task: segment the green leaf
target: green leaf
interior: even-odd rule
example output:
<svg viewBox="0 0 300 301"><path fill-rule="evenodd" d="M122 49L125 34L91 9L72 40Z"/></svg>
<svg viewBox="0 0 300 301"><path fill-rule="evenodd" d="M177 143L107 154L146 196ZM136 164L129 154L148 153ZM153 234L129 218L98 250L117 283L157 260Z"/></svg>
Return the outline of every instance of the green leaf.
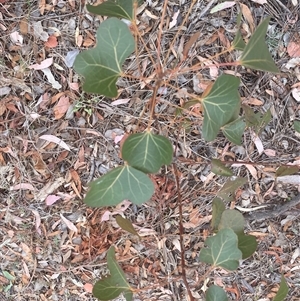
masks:
<svg viewBox="0 0 300 301"><path fill-rule="evenodd" d="M242 13L239 13L237 17L237 25L236 25L238 29L237 33L235 37L232 45L234 49L243 51L246 45L241 35L240 29L240 25L242 16Z"/></svg>
<svg viewBox="0 0 300 301"><path fill-rule="evenodd" d="M237 50L243 51L246 46L246 45L241 35L241 34L240 30L238 30L232 44L233 48Z"/></svg>
<svg viewBox="0 0 300 301"><path fill-rule="evenodd" d="M229 202L233 200L234 198L234 193L240 186L244 185L247 181L246 179L241 177L237 177L236 179L232 180L228 179L226 183L224 184L222 188L217 194L217 196L218 196Z"/></svg>
<svg viewBox="0 0 300 301"><path fill-rule="evenodd" d="M210 286L206 293L206 301L228 301L228 298L225 292L221 287L215 285L211 285L213 286Z"/></svg>
<svg viewBox="0 0 300 301"><path fill-rule="evenodd" d="M221 218L222 214L225 210L225 205L221 199L217 197L215 197L212 202L212 214L211 227L213 231L216 231L218 228Z"/></svg>
<svg viewBox="0 0 300 301"><path fill-rule="evenodd" d="M243 215L239 211L232 209L226 209L222 214L221 219L219 225L219 230L226 229L230 229L234 231L237 235L243 234L244 232L244 219Z"/></svg>
<svg viewBox="0 0 300 301"><path fill-rule="evenodd" d="M95 207L111 206L116 205L126 199L128 199L132 202L139 205L149 200L154 192L154 186L149 177L142 172L129 166L124 166L122 167L117 167L100 178L90 183L90 189L85 197L84 201L88 206Z"/></svg>
<svg viewBox="0 0 300 301"><path fill-rule="evenodd" d="M242 144L241 139L245 129L246 125L244 121L240 118L238 118L232 122L225 125L222 129L222 130L224 134L227 139L235 144L240 145Z"/></svg>
<svg viewBox="0 0 300 301"><path fill-rule="evenodd" d="M115 18L110 18L101 23L97 31L97 44L95 48L84 51L77 56L74 64L74 68L76 72L84 76L85 80L83 86L83 90L87 92L96 93L109 97L117 97L117 92L116 81L122 73L122 65L127 57L134 51L135 43L134 39L127 25L123 22Z"/></svg>
<svg viewBox="0 0 300 301"><path fill-rule="evenodd" d="M199 100L191 100L186 102L185 102L183 106L184 110L185 109L191 108L190 107L200 103Z"/></svg>
<svg viewBox="0 0 300 301"><path fill-rule="evenodd" d="M226 165L219 160L217 159L212 159L211 163L212 165L211 171L215 174L223 176L232 176L233 174L233 173L229 168L225 166Z"/></svg>
<svg viewBox="0 0 300 301"><path fill-rule="evenodd" d="M284 276L281 276L281 280L280 287L276 295L273 300L274 301L283 301L286 297L288 293L289 289L289 288L285 279Z"/></svg>
<svg viewBox="0 0 300 301"><path fill-rule="evenodd" d="M275 64L265 42L265 36L268 28L268 24L270 20L270 17L268 17L259 25L244 49L242 56L240 60L241 65L246 67L264 71L279 73L279 70Z"/></svg>
<svg viewBox="0 0 300 301"><path fill-rule="evenodd" d="M261 132L270 121L272 117L270 109L266 112L263 114L259 112L255 113L251 107L244 105L242 107L245 113L245 117L246 123L248 127L252 127L257 135L259 135Z"/></svg>
<svg viewBox="0 0 300 301"><path fill-rule="evenodd" d="M121 293L125 291L125 293L131 292L132 289L128 283L126 279L125 275L123 271L118 264L115 257L115 250L112 246L107 253L107 258L108 268L110 272L110 276L105 277L95 283L94 287L92 292L94 296L100 300L110 300L118 297ZM129 301L133 298L125 300Z"/></svg>
<svg viewBox="0 0 300 301"><path fill-rule="evenodd" d="M3 269L2 273L5 278L11 281L14 281L15 279L15 277L8 272L4 270Z"/></svg>
<svg viewBox="0 0 300 301"><path fill-rule="evenodd" d="M297 166L282 166L280 167L276 170L275 177L285 176L288 175L292 175L298 172L299 171L299 167Z"/></svg>
<svg viewBox="0 0 300 301"><path fill-rule="evenodd" d="M245 259L249 257L256 251L257 247L257 242L255 237L251 235L239 234L238 237L238 247L242 253L242 259Z"/></svg>
<svg viewBox="0 0 300 301"><path fill-rule="evenodd" d="M124 218L120 215L119 214L115 216L116 221L119 226L124 230L128 232L138 236L139 237L140 237L139 235L133 226L132 222L128 219Z"/></svg>
<svg viewBox="0 0 300 301"><path fill-rule="evenodd" d="M207 238L205 241L205 245L209 248L201 249L199 257L200 261L211 264L214 266L219 266L226 269L231 271L237 269L239 265L239 261L242 257L242 253L238 248L238 239L236 234L230 229L221 229L215 236Z"/></svg>
<svg viewBox="0 0 300 301"><path fill-rule="evenodd" d="M239 84L240 82L239 78L229 75L223 73L216 81L207 95L203 98L202 103L204 110L204 117L202 130L203 132L203 136L206 141L211 141L215 139L221 127L231 120L232 117L236 111L236 107L240 105L240 97L238 91Z"/></svg>
<svg viewBox="0 0 300 301"><path fill-rule="evenodd" d="M92 13L95 14L103 16L122 18L130 20L134 20L135 16L134 15L134 3L138 1L132 0L108 0L96 6L93 6L88 4L87 6L87 10Z"/></svg>
<svg viewBox="0 0 300 301"><path fill-rule="evenodd" d="M96 282L93 288L92 292L94 296L100 300L111 300L119 296L123 291L127 289L127 285L125 286L120 286L120 284L116 281L114 277L110 276L105 276L107 277L104 277L100 280Z"/></svg>
<svg viewBox="0 0 300 301"><path fill-rule="evenodd" d="M294 120L293 124L294 128L295 131L299 133L300 133L300 121L298 120Z"/></svg>
<svg viewBox="0 0 300 301"><path fill-rule="evenodd" d="M173 148L171 143L166 137L159 135L151 134L153 133L146 131L148 132L134 134L129 136L125 141L122 147L122 158L131 166L137 169L146 173L154 173L158 172L161 166L165 164L168 165L172 162Z"/></svg>

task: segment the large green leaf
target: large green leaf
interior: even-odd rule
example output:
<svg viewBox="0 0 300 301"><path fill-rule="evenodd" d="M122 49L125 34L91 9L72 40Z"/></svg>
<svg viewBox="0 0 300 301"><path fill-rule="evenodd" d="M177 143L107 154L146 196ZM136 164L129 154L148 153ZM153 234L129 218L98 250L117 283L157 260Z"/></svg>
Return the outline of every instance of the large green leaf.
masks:
<svg viewBox="0 0 300 301"><path fill-rule="evenodd" d="M130 166L124 166L122 167L117 167L100 178L90 183L90 189L85 197L84 201L88 206L95 207L111 206L116 205L126 199L128 199L134 203L139 205L149 200L154 192L154 185L148 176L142 172Z"/></svg>
<svg viewBox="0 0 300 301"><path fill-rule="evenodd" d="M212 202L212 215L211 226L213 231L216 231L218 228L221 218L222 214L225 210L225 205L221 199L217 197L215 197Z"/></svg>
<svg viewBox="0 0 300 301"><path fill-rule="evenodd" d="M255 236L250 235L246 235L243 233L238 235L238 248L241 250L242 254L242 258L245 259L249 257L256 251L257 247L257 242Z"/></svg>
<svg viewBox="0 0 300 301"><path fill-rule="evenodd" d="M204 110L204 119L202 128L203 136L206 141L211 141L216 138L218 132L222 126L229 122L236 111L236 109L240 104L240 97L238 91L239 84L240 82L239 78L229 75L223 73L216 81L212 87L209 93L203 98L202 103Z"/></svg>
<svg viewBox="0 0 300 301"><path fill-rule="evenodd" d="M281 278L281 280L280 287L276 295L273 300L274 301L283 301L286 297L288 293L289 289L289 288L285 279L282 275Z"/></svg>
<svg viewBox="0 0 300 301"><path fill-rule="evenodd" d="M75 71L84 76L85 80L82 88L87 92L102 94L108 97L117 97L117 92L116 81L122 73L121 67L125 60L134 50L135 44L134 39L127 25L116 18L109 18L101 23L97 31L97 44L95 48L84 51L77 56L74 65Z"/></svg>
<svg viewBox="0 0 300 301"><path fill-rule="evenodd" d="M173 154L173 150L171 142L165 137L160 135L153 134L149 131L145 131L147 132L134 134L129 136L125 141L122 147L122 158L131 166L146 173L154 173L158 172L161 166L165 164L167 165L171 163Z"/></svg>
<svg viewBox="0 0 300 301"><path fill-rule="evenodd" d="M229 202L233 200L234 198L234 193L240 186L244 185L247 181L247 179L246 178L238 177L233 180L229 179L228 179L221 189L217 194L220 197Z"/></svg>
<svg viewBox="0 0 300 301"><path fill-rule="evenodd" d="M207 291L206 293L206 297L205 301L228 301L228 298L224 290L220 287L215 285L211 285Z"/></svg>
<svg viewBox="0 0 300 301"><path fill-rule="evenodd" d="M203 262L211 264L214 266L219 266L226 269L231 271L237 269L239 264L239 261L242 257L242 252L238 248L238 239L236 235L233 230L229 229L221 229L215 236L207 238L205 241L205 245L209 248L201 249L199 259Z"/></svg>
<svg viewBox="0 0 300 301"><path fill-rule="evenodd" d="M238 235L243 234L244 232L244 218L242 214L238 211L233 209L226 209L222 214L221 219L219 225L219 230L225 229L227 228L231 229Z"/></svg>
<svg viewBox="0 0 300 301"><path fill-rule="evenodd" d="M134 3L138 1L134 0L108 0L96 6L93 6L88 4L87 6L87 10L92 13L99 15L111 17L124 18L124 19L133 20L134 18Z"/></svg>
<svg viewBox="0 0 300 301"><path fill-rule="evenodd" d="M128 301L132 300L132 290L126 279L125 275L123 271L116 260L115 255L115 250L112 246L107 253L107 258L108 268L110 272L110 276L105 277L95 283L94 287L92 292L94 296L100 300L110 300L115 298L119 296L124 291L129 297L131 294L131 298L125 299Z"/></svg>
<svg viewBox="0 0 300 301"><path fill-rule="evenodd" d="M258 70L273 72L278 73L279 71L273 60L271 55L265 42L265 36L268 28L268 24L270 20L270 17L268 17L259 25L244 49L243 53L240 60L241 65Z"/></svg>
<svg viewBox="0 0 300 301"><path fill-rule="evenodd" d="M240 118L239 118L235 120L234 121L227 124L222 128L222 130L224 134L227 139L235 144L240 145L242 144L241 139L242 136L244 132L246 125L244 121Z"/></svg>

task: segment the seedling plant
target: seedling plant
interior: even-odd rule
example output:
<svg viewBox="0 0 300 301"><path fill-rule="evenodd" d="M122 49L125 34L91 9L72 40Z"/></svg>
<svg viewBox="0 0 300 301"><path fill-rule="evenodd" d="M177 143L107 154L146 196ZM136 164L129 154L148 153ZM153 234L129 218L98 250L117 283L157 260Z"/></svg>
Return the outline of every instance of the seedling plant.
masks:
<svg viewBox="0 0 300 301"><path fill-rule="evenodd" d="M97 6L87 5L87 9L90 13L107 17L100 25L97 31L97 45L92 49L84 50L77 56L74 66L75 71L84 77L82 89L86 92L95 93L110 98L116 98L118 94L117 82L121 77L142 83L153 93L143 112L148 114L148 124L143 128L138 125L136 133L131 133L122 145L121 154L124 164L115 168L91 183L84 201L90 207L114 206L126 199L137 205L141 205L151 199L155 191L155 187L149 175L158 173L162 166L172 164L173 174L177 184L179 213L180 217L180 234L182 277L190 300L195 300L191 287L186 279L182 219L182 205L177 168L173 160L174 146L169 138L155 132L155 109L159 101L159 91L163 88L174 89L173 83L179 75L194 71L200 72L209 67L225 68L219 77L200 95L187 92L187 101L177 106L175 120L178 120L178 126L182 126L182 120L186 120L196 107L201 114L202 136L207 142L213 141L221 131L231 143L240 145L245 131L250 127L257 135L270 119L270 111L263 115L255 112L249 107L241 104L241 98L239 93L240 79L236 74L239 68L251 69L275 73L279 72L272 58L265 40L270 17L261 21L247 43L243 39L240 29L241 15L237 15L236 34L229 49L211 57L207 58L207 62L201 62L187 67L185 62L198 38L200 33L192 34L175 62L167 63L173 45L178 38L178 30L167 52L161 49L164 22L167 10L167 1L164 2L158 33L156 48L156 56L154 57L141 35L137 24L136 13L143 1L129 0L108 0ZM226 205L237 188L245 183L246 179L238 177L227 181L212 202L212 216L211 229L213 234L205 240L205 247L200 251L199 261L211 265L200 279L202 283L210 274L212 270L219 267L231 271L237 270L240 261L249 257L255 252L257 245L255 237L244 233L244 217L238 210L226 209ZM140 291L129 284L116 259L113 245L107 253L107 263L110 275L97 281L93 288L93 295L100 300L112 300L122 293L127 301L133 300L133 293ZM142 75L142 67L139 58L140 46L146 50L155 69L155 78L148 78ZM205 294L206 301L217 300L222 301L229 300L223 288L211 284ZM122 69L124 62L135 51L139 75L126 74ZM229 177L233 175L231 169L218 159L212 159L212 172ZM121 228L137 235L137 233L129 220L118 215L117 221ZM228 52L233 52L238 59L227 63L217 63L217 58ZM275 300L283 300L287 294L287 285L283 277ZM196 1L193 0L186 16L182 22L182 26L186 23Z"/></svg>

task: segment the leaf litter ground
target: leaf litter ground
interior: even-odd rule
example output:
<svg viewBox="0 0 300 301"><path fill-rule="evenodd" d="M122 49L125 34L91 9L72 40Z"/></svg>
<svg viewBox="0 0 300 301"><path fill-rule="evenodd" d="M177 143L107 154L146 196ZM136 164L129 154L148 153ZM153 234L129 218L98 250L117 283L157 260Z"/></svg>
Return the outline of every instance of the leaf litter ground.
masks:
<svg viewBox="0 0 300 301"><path fill-rule="evenodd" d="M112 102L104 98L83 93L80 88L80 80L71 67L78 50L95 46L95 33L102 19L86 13L84 1L1 1L0 6L1 45L0 126L1 139L0 152L0 217L1 249L0 300L94 300L90 292L94 281L107 273L105 255L111 244L115 245L118 260L133 287L146 288L135 300L186 300L186 293L180 277L180 249L179 245L177 193L172 170L168 168L152 178L157 191L151 201L141 206L132 205L126 201L115 208L99 209L87 208L82 202L89 182L120 163L120 144L127 134L135 130L140 115L151 95L145 84L123 79L118 81L119 97ZM264 6L248 1L243 9L245 21L243 29L245 38L264 16L272 15L267 41L273 57L282 74L274 75L240 69L242 84L240 90L244 102L263 114L270 108L271 120L258 138L246 130L242 146L232 146L221 134L211 143L206 143L201 137L202 113L195 108L190 117L192 122L184 120L185 129L180 128L174 118L176 107L185 101L186 93L202 93L219 73L217 68L209 68L200 74L192 71L179 75L172 84L176 90L169 87L159 90L160 98L156 108L157 121L154 126L159 133L170 137L177 146L176 161L180 174L183 199L187 275L197 300L203 300L203 290L197 286L197 280L204 272L205 266L199 265L197 259L209 231L211 212L211 202L225 179L212 174L209 162L212 157L230 161L242 160L262 164L234 166L234 174L248 178L247 184L237 190L232 206L241 206L246 215L256 207L266 205L271 208L298 194L299 188L299 173L280 182L274 183L275 168L282 163L299 164L299 137L292 128L290 121L299 117L299 56L297 47L299 22L295 16L299 6L286 6L283 1L271 0ZM299 205L284 215L270 220L252 220L247 223L247 233L257 236L259 247L254 256L242 263L237 272L229 273L220 269L211 275L215 285L223 286L232 299L247 300L272 298L279 286L281 274L285 275L290 288L290 300L299 300L300 257L299 244ZM161 41L163 55L170 49L170 61L175 60L178 53L183 53L183 47L194 33L200 32L198 39L191 47L186 66L199 62L225 49L234 38L232 17L238 14L235 6L210 15L207 9L214 1L197 1L186 25L175 42L170 43L190 5L189 1L169 2L166 20L161 20L162 3L149 1L138 11L139 28L151 54L155 59L159 22L164 21L164 34ZM137 227L142 240L121 231L113 216L122 213ZM151 81L156 75L145 47L139 54L145 76ZM133 54L126 63L126 72L137 74L136 60ZM148 123L145 113L140 120L140 130Z"/></svg>

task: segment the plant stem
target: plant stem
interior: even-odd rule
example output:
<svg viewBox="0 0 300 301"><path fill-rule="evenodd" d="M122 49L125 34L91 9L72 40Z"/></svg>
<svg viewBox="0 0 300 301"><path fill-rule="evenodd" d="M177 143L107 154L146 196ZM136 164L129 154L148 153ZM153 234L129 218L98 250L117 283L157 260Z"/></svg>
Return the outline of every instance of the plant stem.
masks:
<svg viewBox="0 0 300 301"><path fill-rule="evenodd" d="M179 212L179 224L180 244L181 265L182 271L182 278L187 290L190 301L194 301L195 300L192 294L189 284L187 280L185 266L185 256L183 236L184 232L183 223L183 218L182 201L180 189L180 185L179 181L178 172L176 166L176 164L173 164L173 168L176 182L178 197L177 195L177 200Z"/></svg>

